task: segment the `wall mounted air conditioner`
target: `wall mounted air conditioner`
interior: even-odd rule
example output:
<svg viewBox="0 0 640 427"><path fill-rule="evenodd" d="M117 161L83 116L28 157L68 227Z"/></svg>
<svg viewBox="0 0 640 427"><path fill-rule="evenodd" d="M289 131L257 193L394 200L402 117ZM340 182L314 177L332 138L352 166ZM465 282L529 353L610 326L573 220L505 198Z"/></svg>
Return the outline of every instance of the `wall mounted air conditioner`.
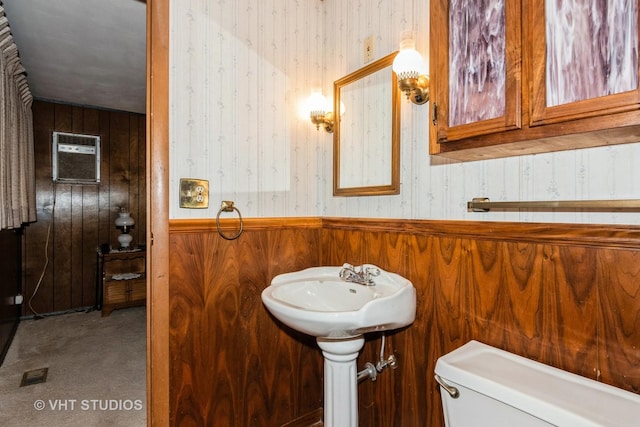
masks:
<svg viewBox="0 0 640 427"><path fill-rule="evenodd" d="M52 152L53 178L54 182L67 183L90 184L98 184L100 181L100 137L98 136L58 132L53 132L53 148Z"/></svg>

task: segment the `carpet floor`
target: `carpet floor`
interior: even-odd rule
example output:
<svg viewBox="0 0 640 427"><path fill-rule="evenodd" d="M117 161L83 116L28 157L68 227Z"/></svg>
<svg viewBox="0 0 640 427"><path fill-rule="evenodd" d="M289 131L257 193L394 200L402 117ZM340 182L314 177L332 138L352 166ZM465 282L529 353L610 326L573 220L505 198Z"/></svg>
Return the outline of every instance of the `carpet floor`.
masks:
<svg viewBox="0 0 640 427"><path fill-rule="evenodd" d="M144 307L114 310L110 316L104 318L99 311L72 313L35 320L22 320L0 370L0 426L17 427L48 426L102 426L137 427L146 425L146 311ZM48 367L46 382L20 387L24 372Z"/></svg>

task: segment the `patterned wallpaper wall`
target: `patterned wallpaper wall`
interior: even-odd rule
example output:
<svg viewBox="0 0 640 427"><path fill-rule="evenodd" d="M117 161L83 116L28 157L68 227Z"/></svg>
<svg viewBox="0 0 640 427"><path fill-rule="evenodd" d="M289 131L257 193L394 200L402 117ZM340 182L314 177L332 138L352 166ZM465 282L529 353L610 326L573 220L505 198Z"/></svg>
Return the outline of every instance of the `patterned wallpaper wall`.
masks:
<svg viewBox="0 0 640 427"><path fill-rule="evenodd" d="M244 216L311 216L317 214L322 203L324 153L318 151L319 144L330 141L325 134L317 132L308 120L298 119L298 106L310 93L312 85L321 85L323 40L322 23L323 2L280 0L262 1L240 0L172 0L170 4L171 25L170 68L170 218L214 218L222 200L233 200ZM179 180L186 177L210 180L210 207L206 210L179 209Z"/></svg>
<svg viewBox="0 0 640 427"><path fill-rule="evenodd" d="M465 203L474 197L485 196L495 200L640 199L640 143L467 163L451 163L428 155L429 104L418 107L403 101L402 114L401 194L396 196L356 197L332 197L332 136L314 128L306 117L300 117L299 107L314 89L321 87L325 95L331 94L333 81L365 65L363 58L363 39L373 35L376 59L396 50L403 30L414 31L418 51L428 57L429 5L426 0L301 0L237 1L171 0L171 135L170 162L171 218L214 218L222 200L234 200L245 217L299 216L343 216L436 219L606 223L640 224L639 213L523 212L468 213ZM210 208L205 210L179 209L179 181L183 176L210 180Z"/></svg>

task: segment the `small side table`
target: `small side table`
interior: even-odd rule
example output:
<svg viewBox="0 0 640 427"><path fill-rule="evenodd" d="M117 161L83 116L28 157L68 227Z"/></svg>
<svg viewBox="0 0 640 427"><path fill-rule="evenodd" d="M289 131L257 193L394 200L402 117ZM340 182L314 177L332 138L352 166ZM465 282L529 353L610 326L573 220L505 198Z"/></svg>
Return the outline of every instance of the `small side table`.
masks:
<svg viewBox="0 0 640 427"><path fill-rule="evenodd" d="M121 308L146 305L146 251L142 249L135 249L124 251L111 251L107 253L103 253L98 249L97 253L96 308L102 310L102 317L109 316L113 310Z"/></svg>

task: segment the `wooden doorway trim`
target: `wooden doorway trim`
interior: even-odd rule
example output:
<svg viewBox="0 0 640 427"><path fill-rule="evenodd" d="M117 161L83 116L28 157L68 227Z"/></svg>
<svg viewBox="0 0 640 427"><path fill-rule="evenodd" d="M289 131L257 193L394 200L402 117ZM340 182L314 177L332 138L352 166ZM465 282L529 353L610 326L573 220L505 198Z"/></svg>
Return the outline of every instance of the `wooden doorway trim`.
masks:
<svg viewBox="0 0 640 427"><path fill-rule="evenodd" d="M147 181L147 276L147 426L168 426L170 418L169 403L169 276L168 272L169 234L168 162L169 152L169 0L153 0L147 2L147 102L146 106L147 140L147 156L146 165Z"/></svg>

